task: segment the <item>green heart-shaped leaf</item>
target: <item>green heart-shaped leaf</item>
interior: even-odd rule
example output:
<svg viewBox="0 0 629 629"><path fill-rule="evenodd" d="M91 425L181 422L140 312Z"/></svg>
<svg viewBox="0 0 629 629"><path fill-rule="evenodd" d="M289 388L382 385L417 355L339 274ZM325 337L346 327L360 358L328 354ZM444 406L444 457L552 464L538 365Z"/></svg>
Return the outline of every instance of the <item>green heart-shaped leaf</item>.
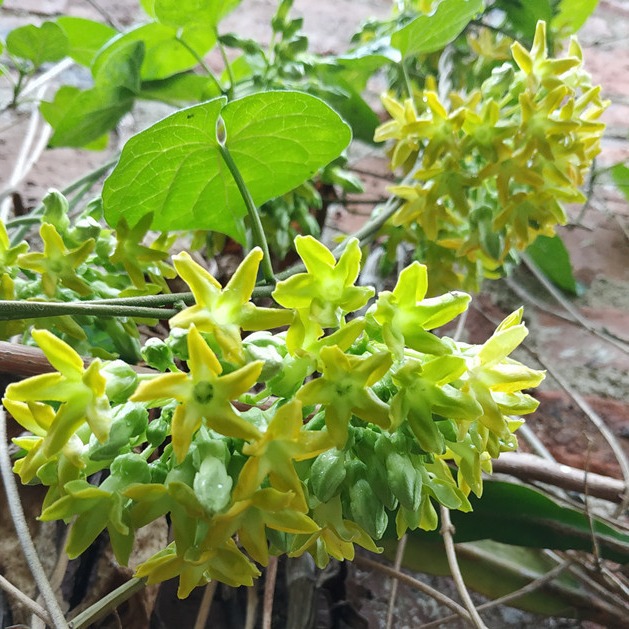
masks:
<svg viewBox="0 0 629 629"><path fill-rule="evenodd" d="M242 218L246 213L246 207L235 182L222 157L217 127L224 128L224 145L232 156L255 203L259 205L298 186L339 155L351 139L350 129L334 110L318 98L303 93L285 91L255 94L229 103L222 97L176 112L132 138L123 149L119 163L104 184L103 199L105 218L114 227L123 215L132 227L146 214L153 213L152 228L160 230L179 230L203 229L216 231L243 240Z"/></svg>
<svg viewBox="0 0 629 629"><path fill-rule="evenodd" d="M420 54L425 54L437 51L443 48L457 37L474 17L484 9L484 0L443 0L433 15L422 15L416 18L394 33L391 38L391 44L401 52L404 57Z"/></svg>

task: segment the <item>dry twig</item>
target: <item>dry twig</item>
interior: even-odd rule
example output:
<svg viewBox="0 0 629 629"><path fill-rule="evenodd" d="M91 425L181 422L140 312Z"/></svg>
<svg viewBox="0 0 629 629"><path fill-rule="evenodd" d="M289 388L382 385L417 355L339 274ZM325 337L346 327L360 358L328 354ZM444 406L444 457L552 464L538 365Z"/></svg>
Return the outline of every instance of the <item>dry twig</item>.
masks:
<svg viewBox="0 0 629 629"><path fill-rule="evenodd" d="M449 509L441 505L440 511L442 522L440 532L443 538L448 562L451 572L452 577L459 593L470 616L470 622L478 629L487 629L477 610L465 585L460 569L456 555L456 551L453 539L454 528L451 522Z"/></svg>

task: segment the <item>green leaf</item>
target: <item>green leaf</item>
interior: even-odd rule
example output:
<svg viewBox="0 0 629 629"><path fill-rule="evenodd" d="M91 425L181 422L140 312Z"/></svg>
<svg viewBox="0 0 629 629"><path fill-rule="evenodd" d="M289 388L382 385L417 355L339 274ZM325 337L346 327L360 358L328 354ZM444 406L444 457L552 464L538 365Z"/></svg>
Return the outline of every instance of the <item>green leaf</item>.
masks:
<svg viewBox="0 0 629 629"><path fill-rule="evenodd" d="M98 50L117 34L116 30L102 23L83 18L67 16L61 16L56 22L65 34L67 38L69 46L67 54L78 63L87 67L90 66Z"/></svg>
<svg viewBox="0 0 629 629"><path fill-rule="evenodd" d="M185 27L191 24L204 25L210 28L216 27L221 18L238 6L241 0L215 0L211 1L205 0L154 0L152 8L157 19L163 24L176 27Z"/></svg>
<svg viewBox="0 0 629 629"><path fill-rule="evenodd" d="M144 81L163 79L178 73L187 71L197 66L200 59L215 45L216 37L213 30L201 25L193 25L181 29L157 23L150 23L142 25L114 38L99 52L94 60L92 70L95 75L104 64L121 49L133 43L142 42L145 48L144 61L142 65L141 77Z"/></svg>
<svg viewBox="0 0 629 629"><path fill-rule="evenodd" d="M221 119L226 133L225 143L257 205L288 192L314 175L317 170L337 157L351 140L351 132L336 112L318 98L302 93L285 91L255 94L229 103L222 97L175 113L132 138L123 149L119 163L104 184L103 197L105 217L110 225L115 225L123 215L132 227L146 214L153 213L152 228L161 230L208 229L242 239L242 218L247 212L235 182L221 156L216 127Z"/></svg>
<svg viewBox="0 0 629 629"><path fill-rule="evenodd" d="M527 253L533 261L546 276L556 285L563 290L571 294L576 295L580 294L581 289L573 274L569 253L560 237L556 234L554 237L542 236L538 236L534 242L527 248Z"/></svg>
<svg viewBox="0 0 629 629"><path fill-rule="evenodd" d="M629 202L629 166L623 163L618 163L611 170L612 179L619 190Z"/></svg>
<svg viewBox="0 0 629 629"><path fill-rule="evenodd" d="M473 511L469 513L452 512L451 516L456 532L453 540L457 543L488 539L511 545L558 550L576 550L593 552L592 530L594 532L601 557L623 564L629 562L629 532L611 526L595 516L589 518L584 512L574 508L560 505L547 495L537 489L513 483L485 480L482 500L470 496ZM430 536L439 533L425 533Z"/></svg>
<svg viewBox="0 0 629 629"><path fill-rule="evenodd" d="M56 24L52 22L45 22L39 27L29 24L15 29L9 33L6 39L6 45L8 52L17 57L31 61L36 68L44 63L57 61L68 54L68 40L63 30Z"/></svg>
<svg viewBox="0 0 629 629"><path fill-rule="evenodd" d="M484 0L442 0L433 16L421 15L403 27L394 32L391 38L391 44L401 52L404 57L414 55L431 53L442 49L459 35L473 18L484 9Z"/></svg>
<svg viewBox="0 0 629 629"><path fill-rule="evenodd" d="M532 42L535 34L536 25L539 20L543 20L550 24L553 14L553 0L526 0L526 2L515 2L512 0L497 0L494 7L505 12L507 25L517 39L521 39L527 44ZM576 0L579 4L581 0Z"/></svg>
<svg viewBox="0 0 629 629"><path fill-rule="evenodd" d="M42 102L40 107L43 116L55 130L49 142L50 146L68 146L81 147L102 139L102 135L112 130L124 114L132 109L135 93L139 88L139 70L142 62L143 50L141 43L135 42L117 51L100 70L95 79L95 86L89 90L81 91L75 87L65 86L59 89L52 102Z"/></svg>
<svg viewBox="0 0 629 629"><path fill-rule="evenodd" d="M558 11L551 21L552 30L559 31L564 35L568 35L575 34L583 25L588 18L593 12L598 4L598 0L561 0L558 7Z"/></svg>
<svg viewBox="0 0 629 629"><path fill-rule="evenodd" d="M366 143L373 143L375 129L381 124L379 117L354 88L340 76L336 76L332 73L323 71L320 75L321 78L317 85L311 87L309 91L327 102L350 124L354 137ZM334 87L328 89L327 82Z"/></svg>
<svg viewBox="0 0 629 629"><path fill-rule="evenodd" d="M220 95L218 87L214 81L206 76L189 73L182 73L160 80L142 82L139 97L150 100L157 100L181 107L189 104L202 102L216 97Z"/></svg>
<svg viewBox="0 0 629 629"><path fill-rule="evenodd" d="M457 558L466 586L493 599L516 591L551 570L556 564L539 550L506 545L487 540L457 545ZM592 610L592 594L568 574L564 573L548 584L542 585L533 592L512 601L508 605L531 612L551 616L588 618ZM408 534L403 566L410 570L441 576L450 576L450 570L445 552L443 541L421 531L413 531ZM384 555L393 561L397 546L386 541L381 543L384 548Z"/></svg>

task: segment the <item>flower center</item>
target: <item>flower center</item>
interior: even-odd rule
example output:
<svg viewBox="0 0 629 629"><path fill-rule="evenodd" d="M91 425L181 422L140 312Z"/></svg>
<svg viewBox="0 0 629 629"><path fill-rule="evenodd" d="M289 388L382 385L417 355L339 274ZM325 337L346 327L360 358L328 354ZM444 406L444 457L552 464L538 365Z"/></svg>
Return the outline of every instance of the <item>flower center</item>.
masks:
<svg viewBox="0 0 629 629"><path fill-rule="evenodd" d="M336 392L339 397L343 397L347 396L350 392L354 386L350 383L338 383L335 387Z"/></svg>
<svg viewBox="0 0 629 629"><path fill-rule="evenodd" d="M196 402L200 404L205 404L209 403L212 399L214 395L214 386L210 382L202 381L195 384L193 391L193 396Z"/></svg>

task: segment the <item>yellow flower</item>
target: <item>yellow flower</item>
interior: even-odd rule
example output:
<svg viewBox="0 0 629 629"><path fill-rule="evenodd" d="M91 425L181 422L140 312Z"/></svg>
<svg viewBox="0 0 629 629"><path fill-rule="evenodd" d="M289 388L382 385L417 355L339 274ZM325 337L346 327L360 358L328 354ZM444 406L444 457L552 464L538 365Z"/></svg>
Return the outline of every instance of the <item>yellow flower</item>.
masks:
<svg viewBox="0 0 629 629"><path fill-rule="evenodd" d="M149 402L149 406L159 406L165 404L170 398L180 402L175 411L172 422L172 440L174 452L178 461L182 462L187 453L194 434L204 421L208 427L224 435L244 439L258 439L262 436L256 427L240 416L231 402L250 389L259 377L264 363L260 361L256 361L225 375L221 375L223 370L216 356L201 335L194 324L191 324L188 336L188 361L189 373L180 372L161 375L141 383L130 401Z"/></svg>

